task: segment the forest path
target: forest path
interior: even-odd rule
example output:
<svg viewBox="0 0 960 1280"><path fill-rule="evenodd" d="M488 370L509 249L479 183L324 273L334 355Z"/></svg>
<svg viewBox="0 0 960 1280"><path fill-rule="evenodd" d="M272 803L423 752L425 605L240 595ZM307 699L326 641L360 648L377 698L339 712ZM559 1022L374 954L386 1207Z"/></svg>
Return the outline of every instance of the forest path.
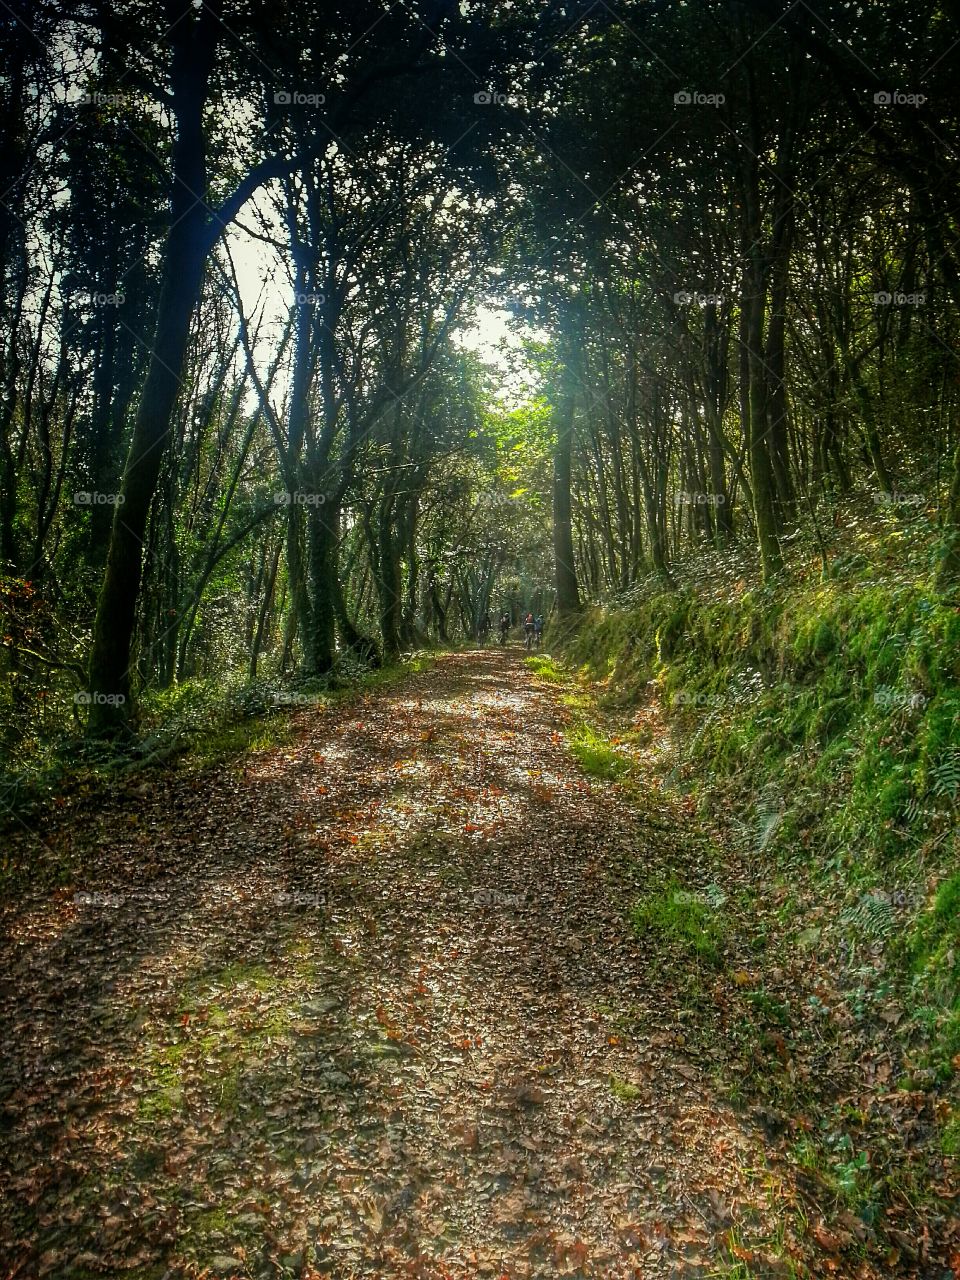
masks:
<svg viewBox="0 0 960 1280"><path fill-rule="evenodd" d="M298 740L193 780L173 773L99 806L71 830L98 850L86 882L24 904L11 914L3 948L5 1041L0 1096L8 1158L0 1223L0 1274L27 1277L160 1276L594 1277L705 1276L744 1239L771 1235L794 1192L767 1164L763 1128L716 1097L709 1061L687 1052L674 984L629 929L630 867L669 866L672 818L659 823L631 806L616 786L583 778L563 739L565 711L556 688L536 680L518 648L443 655L432 669L328 712L297 712ZM788 1275L782 1262L756 1274Z"/></svg>

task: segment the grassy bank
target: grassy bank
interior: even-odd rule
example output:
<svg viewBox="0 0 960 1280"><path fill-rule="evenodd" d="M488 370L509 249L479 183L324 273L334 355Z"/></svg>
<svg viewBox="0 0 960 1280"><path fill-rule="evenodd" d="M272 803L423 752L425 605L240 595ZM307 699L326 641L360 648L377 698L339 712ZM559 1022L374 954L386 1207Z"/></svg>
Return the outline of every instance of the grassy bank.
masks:
<svg viewBox="0 0 960 1280"><path fill-rule="evenodd" d="M588 610L575 626L548 638L572 682L570 748L588 774L639 790L651 787L714 836L728 867L725 881L711 853L667 871L625 906L637 935L679 964L727 971L722 1017L702 981L687 993L718 1035L751 1037L761 1049L753 1084L786 1113L834 1101L810 1132L795 1131L793 1159L832 1181L864 1213L890 1199L870 1179L884 1161L867 1145L900 1124L879 1103L884 1089L913 1100L927 1118L911 1137L937 1164L960 1153L960 812L960 611L917 574L885 572L853 555L824 580L817 572L765 591L734 572L687 577L675 591L649 585L619 606ZM848 1070L839 1081L804 1081L802 1041L807 1038L814 1078L816 1050L833 1041ZM876 1105L873 1123L859 1131L842 1112L862 1086ZM915 1172L898 1190L921 1199L926 1176ZM776 1088L769 1064L788 1068Z"/></svg>
<svg viewBox="0 0 960 1280"><path fill-rule="evenodd" d="M292 742L302 713L318 713L404 679L410 673L427 669L435 660L428 651L419 651L390 666L374 669L345 664L335 675L292 683L269 679L222 684L206 681L186 681L167 690L147 692L140 702L137 734L129 741L117 744L87 742L78 723L76 732L32 743L0 771L0 829L19 834L39 822L46 810L66 811L89 804L93 797L107 790L144 784L158 767L199 773L253 753ZM21 881L35 882L38 867L18 854L19 841L0 858L0 893L14 892Z"/></svg>

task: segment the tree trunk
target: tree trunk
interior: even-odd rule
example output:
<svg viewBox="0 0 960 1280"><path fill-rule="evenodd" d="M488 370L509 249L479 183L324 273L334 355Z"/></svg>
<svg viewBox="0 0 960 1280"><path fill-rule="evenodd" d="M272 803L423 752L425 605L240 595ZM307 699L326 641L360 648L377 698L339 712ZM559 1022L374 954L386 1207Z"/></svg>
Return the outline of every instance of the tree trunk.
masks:
<svg viewBox="0 0 960 1280"><path fill-rule="evenodd" d="M338 570L339 510L333 505L323 504L307 508L307 538L309 562L309 616L308 631L303 638L305 666L308 675L324 674L333 669L335 658L335 630L336 626L335 585Z"/></svg>
<svg viewBox="0 0 960 1280"><path fill-rule="evenodd" d="M951 590L960 584L960 445L954 453L952 483L947 507L944 531L944 548L938 570L937 585L941 591Z"/></svg>
<svg viewBox="0 0 960 1280"><path fill-rule="evenodd" d="M171 224L167 239L152 354L138 408L114 519L104 578L97 607L89 671L91 699L88 732L94 736L112 736L122 731L130 718L130 670L132 643L142 574L142 554L149 513L168 442L173 411L177 399L192 316L199 298L209 241L206 230L206 162L202 120L216 40L214 29L206 22L191 20L192 6L186 6L178 26L173 29L174 53L171 73L177 126L172 165Z"/></svg>
<svg viewBox="0 0 960 1280"><path fill-rule="evenodd" d="M278 540L270 562L263 591L250 653L249 680L256 680L259 660L267 629L267 622L273 601L283 544L282 540Z"/></svg>
<svg viewBox="0 0 960 1280"><path fill-rule="evenodd" d="M718 546L728 544L733 538L733 513L727 484L724 457L723 416L727 398L727 362L728 340L724 326L718 319L715 306L711 305L706 308L704 323L704 340L706 425L708 432L707 455L710 478L710 488L715 504L715 529Z"/></svg>
<svg viewBox="0 0 960 1280"><path fill-rule="evenodd" d="M556 570L557 608L560 615L578 612L581 607L575 563L572 530L571 486L573 427L575 402L573 393L567 392L559 409L557 420L557 439L554 456L553 502L553 527Z"/></svg>
<svg viewBox="0 0 960 1280"><path fill-rule="evenodd" d="M767 430L766 375L762 354L764 293L761 267L754 261L757 251L755 239L752 248L748 246L743 295L741 301L741 377L746 383L741 388L742 425L747 449L755 520L764 580L769 580L782 569L782 555L779 541L776 486Z"/></svg>
<svg viewBox="0 0 960 1280"><path fill-rule="evenodd" d="M397 660L401 646L400 636L402 617L401 577L398 548L391 513L391 504L385 504L381 509L378 527L378 551L379 571L377 575L377 583L382 641L385 661Z"/></svg>
<svg viewBox="0 0 960 1280"><path fill-rule="evenodd" d="M767 412L771 460L776 484L778 504L782 523L792 516L796 502L789 454L789 405L786 388L786 350L785 333L788 285L789 243L779 249L784 259L776 265L771 291L770 309L765 362L768 379Z"/></svg>

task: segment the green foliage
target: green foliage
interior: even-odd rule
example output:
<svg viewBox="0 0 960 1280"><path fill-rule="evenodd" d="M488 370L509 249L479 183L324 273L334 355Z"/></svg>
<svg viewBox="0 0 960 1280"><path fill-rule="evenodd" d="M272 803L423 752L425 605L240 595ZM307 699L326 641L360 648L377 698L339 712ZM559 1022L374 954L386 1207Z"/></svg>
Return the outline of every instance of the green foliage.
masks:
<svg viewBox="0 0 960 1280"><path fill-rule="evenodd" d="M548 655L533 655L525 659L525 664L537 678L554 683L562 683L567 679L566 675L555 659Z"/></svg>
<svg viewBox="0 0 960 1280"><path fill-rule="evenodd" d="M955 611L917 585L829 584L809 589L798 585L777 599L755 592L718 600L710 591L656 592L624 610L590 611L564 652L586 677L602 683L602 696L613 705L643 700L653 686L663 706L683 725L688 765L720 778L746 774L754 789L801 779L797 768L816 775L822 801L827 799L826 836L887 859L921 843L944 828L960 791L960 736L959 649L945 651L943 640L957 631Z"/></svg>
<svg viewBox="0 0 960 1280"><path fill-rule="evenodd" d="M861 894L854 904L845 911L843 917L844 922L859 935L871 940L886 941L892 937L898 926L898 914L889 895L878 891Z"/></svg>
<svg viewBox="0 0 960 1280"><path fill-rule="evenodd" d="M842 580L782 583L778 592L737 590L708 581L672 592L655 585L618 608L587 610L576 634L560 638L559 652L594 685L602 704L621 707L656 701L671 725L675 746L674 780L692 786L708 807L714 794L752 857L777 860L816 856L826 885L839 876L844 926L851 935L881 944L900 981L915 983L915 1005L927 1010L917 1023L930 1065L942 1079L960 1049L960 978L955 840L960 794L960 632L956 608L905 573L879 584L874 562L845 568ZM676 938L697 938L712 919L706 905L660 893L637 905L634 923ZM872 884L919 884L939 866L944 879L930 910L905 912ZM603 754L593 767L603 777Z"/></svg>
<svg viewBox="0 0 960 1280"><path fill-rule="evenodd" d="M941 1146L944 1154L951 1157L960 1156L960 1113L954 1113L945 1125L941 1134Z"/></svg>
<svg viewBox="0 0 960 1280"><path fill-rule="evenodd" d="M760 1020L765 1024L781 1028L787 1027L789 1023L790 1012L788 1006L781 1000L761 989L757 990L746 992L745 997Z"/></svg>
<svg viewBox="0 0 960 1280"><path fill-rule="evenodd" d="M608 1081L612 1095L622 1101L634 1101L643 1095L643 1090L637 1086L616 1076L611 1074Z"/></svg>
<svg viewBox="0 0 960 1280"><path fill-rule="evenodd" d="M945 878L939 886L931 906L919 916L906 942L906 947L914 974L915 998L926 1003L936 1032L936 1043L930 1058L939 1074L945 1077L954 1073L956 1069L953 1061L960 1053L960 870Z"/></svg>
<svg viewBox="0 0 960 1280"><path fill-rule="evenodd" d="M631 763L604 735L584 722L568 732L568 742L572 753L585 773L590 776L609 781L616 781L630 771Z"/></svg>
<svg viewBox="0 0 960 1280"><path fill-rule="evenodd" d="M713 966L720 965L723 932L717 912L709 903L709 896L688 891L677 878L671 878L663 887L636 902L630 912L631 923L638 936L642 937L652 933Z"/></svg>
<svg viewBox="0 0 960 1280"><path fill-rule="evenodd" d="M156 753L189 752L197 763L212 764L248 750L289 741L289 718L282 713L298 706L310 705L316 698L298 690L285 689L277 683L264 680L234 685L225 689L214 681L190 680L161 691L152 692L143 701L141 711L144 734L140 751L147 758Z"/></svg>

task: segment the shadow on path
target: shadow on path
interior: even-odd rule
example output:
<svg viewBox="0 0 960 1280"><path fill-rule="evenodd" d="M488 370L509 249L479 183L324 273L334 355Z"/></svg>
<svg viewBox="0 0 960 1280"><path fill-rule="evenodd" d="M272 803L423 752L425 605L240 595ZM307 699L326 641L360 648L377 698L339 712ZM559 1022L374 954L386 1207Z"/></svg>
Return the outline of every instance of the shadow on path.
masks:
<svg viewBox="0 0 960 1280"><path fill-rule="evenodd" d="M434 670L328 714L298 713L299 740L215 772L204 787L176 775L148 791L136 812L121 798L90 814L102 846L83 884L8 911L2 954L2 1212L0 1253L11 1276L160 1276L594 1277L707 1276L742 1231L769 1235L798 1194L768 1162L762 1133L719 1097L704 1067L678 1049L676 995L627 929L618 869L633 860L666 868L671 855L612 787L587 784L566 752L556 691L537 685L514 650L445 655ZM753 1275L790 1274L772 1255L755 1257Z"/></svg>

